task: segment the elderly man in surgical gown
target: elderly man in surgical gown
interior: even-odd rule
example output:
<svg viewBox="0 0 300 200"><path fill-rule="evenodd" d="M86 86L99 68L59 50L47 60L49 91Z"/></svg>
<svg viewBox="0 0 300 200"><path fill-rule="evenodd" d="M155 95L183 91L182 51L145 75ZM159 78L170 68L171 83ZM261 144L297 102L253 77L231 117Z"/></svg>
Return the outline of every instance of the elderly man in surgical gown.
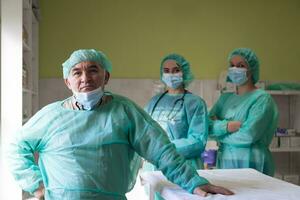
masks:
<svg viewBox="0 0 300 200"><path fill-rule="evenodd" d="M104 91L104 87L107 83L112 69L110 62L103 53L93 49L85 49L73 52L70 57L63 65L63 73L65 82L68 88L73 92L72 96L62 101L55 102L44 107L31 118L16 134L10 145L8 159L11 170L17 182L24 190L34 194L38 198L45 196L45 200L76 200L99 199L103 200L126 199L125 195L134 185L140 163L139 154L155 165L172 181L188 191L201 195L206 195L206 192L231 194L231 192L223 188L209 184L207 180L198 176L196 171L186 163L184 157L177 154L174 145L170 143L164 132L156 122L152 120L150 116L134 103L127 98ZM39 152L38 165L34 160L34 152Z"/></svg>

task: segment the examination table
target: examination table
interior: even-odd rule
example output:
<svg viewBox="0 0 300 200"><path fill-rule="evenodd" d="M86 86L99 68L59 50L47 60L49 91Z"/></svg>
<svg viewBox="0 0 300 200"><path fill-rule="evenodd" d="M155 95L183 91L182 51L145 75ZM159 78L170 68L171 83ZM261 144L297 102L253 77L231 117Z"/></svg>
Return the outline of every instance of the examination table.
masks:
<svg viewBox="0 0 300 200"><path fill-rule="evenodd" d="M232 190L235 194L231 196L219 195L221 194L214 195L210 194L206 197L202 197L191 194L172 183L167 180L160 171L144 172L140 174L141 182L142 184L147 186L150 190L149 200L154 200L154 193L158 191L165 200L199 200L203 199L208 200L300 200L300 186L295 185L269 176L263 174L253 169L214 169L212 170L198 170L199 174L209 180L211 184L222 186Z"/></svg>

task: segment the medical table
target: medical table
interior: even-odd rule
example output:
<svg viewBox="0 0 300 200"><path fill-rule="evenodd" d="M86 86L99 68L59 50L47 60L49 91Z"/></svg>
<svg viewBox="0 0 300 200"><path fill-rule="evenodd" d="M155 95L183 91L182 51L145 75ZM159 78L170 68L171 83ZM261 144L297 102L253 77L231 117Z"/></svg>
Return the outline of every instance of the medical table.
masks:
<svg viewBox="0 0 300 200"><path fill-rule="evenodd" d="M209 180L212 184L222 186L231 190L236 194L231 196L219 195L221 194L214 195L210 194L206 197L202 197L191 194L174 184L168 181L160 171L144 172L140 174L141 183L149 187L150 191L149 200L154 200L154 192L160 192L162 197L168 200L203 200L201 199L210 200L300 200L300 186L295 185L269 176L263 174L253 169L215 169L213 170L198 170L198 174Z"/></svg>

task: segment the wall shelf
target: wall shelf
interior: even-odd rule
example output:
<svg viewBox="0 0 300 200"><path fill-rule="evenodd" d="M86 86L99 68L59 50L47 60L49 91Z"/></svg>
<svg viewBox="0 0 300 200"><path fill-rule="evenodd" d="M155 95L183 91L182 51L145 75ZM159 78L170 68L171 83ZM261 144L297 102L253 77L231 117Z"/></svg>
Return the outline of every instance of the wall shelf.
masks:
<svg viewBox="0 0 300 200"><path fill-rule="evenodd" d="M23 0L23 31L22 39L23 51L23 55L22 59L23 63L23 90L22 88L23 96L23 124L27 122L37 111L39 107L38 100L38 44L39 36L38 38L39 23L35 16L33 12L33 4L32 0Z"/></svg>
<svg viewBox="0 0 300 200"><path fill-rule="evenodd" d="M284 148L270 148L270 151L273 152L300 152L300 147L288 147Z"/></svg>
<svg viewBox="0 0 300 200"><path fill-rule="evenodd" d="M39 79L38 72L38 42L39 38L38 35L39 27L39 23L35 16L33 12L33 7L32 0L23 0L23 43L22 41L23 47L23 55L22 59L23 63L23 86L22 90L23 94L23 98L22 117L23 117L22 122L24 124L37 112L39 107L38 94L38 83ZM23 199L31 199L33 196L23 190Z"/></svg>
<svg viewBox="0 0 300 200"><path fill-rule="evenodd" d="M23 50L26 52L30 52L31 50L31 49L28 44L26 44L23 40Z"/></svg>
<svg viewBox="0 0 300 200"><path fill-rule="evenodd" d="M267 90L265 91L272 95L300 95L300 91L290 90L283 91L271 90Z"/></svg>
<svg viewBox="0 0 300 200"><path fill-rule="evenodd" d="M281 175L280 179L290 182L289 175L292 174L300 177L300 172L299 167L300 161L299 157L300 153L300 148L295 139L292 143L292 140L299 136L299 123L300 117L299 113L300 99L300 91L294 90L266 90L272 97L275 101L277 105L279 114L279 122L277 127L286 129L291 131L291 133L288 132L286 136L280 135L275 136L270 147L273 157L276 171L274 172ZM299 184L299 182L296 183Z"/></svg>
<svg viewBox="0 0 300 200"><path fill-rule="evenodd" d="M33 91L29 89L23 88L23 93L27 93L35 95L37 95L37 92Z"/></svg>

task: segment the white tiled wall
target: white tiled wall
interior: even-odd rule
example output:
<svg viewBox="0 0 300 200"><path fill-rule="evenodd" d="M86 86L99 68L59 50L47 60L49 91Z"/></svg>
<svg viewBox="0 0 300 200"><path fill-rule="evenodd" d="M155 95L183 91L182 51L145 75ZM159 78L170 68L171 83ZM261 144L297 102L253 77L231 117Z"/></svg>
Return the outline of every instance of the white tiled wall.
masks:
<svg viewBox="0 0 300 200"><path fill-rule="evenodd" d="M151 97L159 90L161 90L162 85L159 80L147 79L111 79L106 87L106 90L119 94L123 95L131 99L135 102L142 107L144 107ZM289 128L293 127L300 133L300 96L273 96L276 101L278 105L280 115L279 127L285 128ZM64 99L72 95L70 91L64 83L63 79L58 78L56 79L41 79L39 82L39 106L40 108L50 103L55 101ZM192 92L202 97L205 101L209 109L218 98L219 94L216 90L217 86L217 80L194 80L190 85L188 89Z"/></svg>
<svg viewBox="0 0 300 200"><path fill-rule="evenodd" d="M115 93L120 94L130 98L143 108L151 97L159 90L161 90L162 85L159 80L147 79L111 79L105 89ZM283 128L295 128L300 133L300 96L273 96L276 101L278 105L280 115L279 126ZM40 108L50 103L55 101L64 99L72 95L69 89L65 85L63 79L59 78L54 79L41 79L39 82L39 106ZM217 80L194 80L190 85L188 89L192 92L202 97L205 101L209 109L217 99L219 95L216 91L217 85Z"/></svg>

